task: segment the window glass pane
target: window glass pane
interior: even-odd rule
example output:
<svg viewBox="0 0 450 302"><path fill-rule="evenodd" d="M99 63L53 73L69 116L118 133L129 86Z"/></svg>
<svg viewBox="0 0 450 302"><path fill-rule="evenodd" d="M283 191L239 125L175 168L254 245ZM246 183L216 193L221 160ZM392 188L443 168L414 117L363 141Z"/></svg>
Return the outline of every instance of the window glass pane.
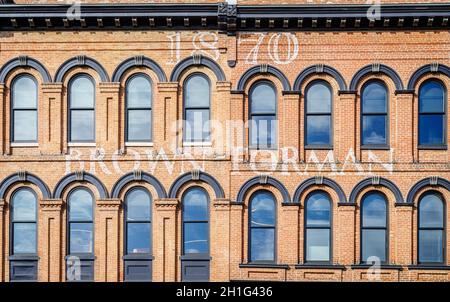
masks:
<svg viewBox="0 0 450 302"><path fill-rule="evenodd" d="M127 242L127 251L130 255L130 253L150 253L151 232L150 231L151 227L151 223L128 223Z"/></svg>
<svg viewBox="0 0 450 302"><path fill-rule="evenodd" d="M93 217L92 211L93 203L92 197L90 193L83 189L77 189L70 194L69 201L69 217L70 221L92 221Z"/></svg>
<svg viewBox="0 0 450 302"><path fill-rule="evenodd" d="M251 227L260 227L275 226L275 202L274 198L272 194L268 192L259 192L255 194L251 201Z"/></svg>
<svg viewBox="0 0 450 302"><path fill-rule="evenodd" d="M210 107L210 89L208 80L204 76L198 75L194 75L189 78L185 84L185 104L186 108L193 107Z"/></svg>
<svg viewBox="0 0 450 302"><path fill-rule="evenodd" d="M369 257L378 257L381 263L386 261L386 230L379 230L363 229L362 232L362 260L366 263Z"/></svg>
<svg viewBox="0 0 450 302"><path fill-rule="evenodd" d="M317 192L310 195L307 200L306 203L307 226L330 226L331 211L330 204L330 200L327 194L321 192Z"/></svg>
<svg viewBox="0 0 450 302"><path fill-rule="evenodd" d="M420 124L419 133L419 145L426 145L428 144L433 145L435 144L440 145L444 144L444 115L419 115L419 126Z"/></svg>
<svg viewBox="0 0 450 302"><path fill-rule="evenodd" d="M13 230L13 254L22 253L36 253L36 223L14 223Z"/></svg>
<svg viewBox="0 0 450 302"><path fill-rule="evenodd" d="M70 253L93 253L93 223L70 223Z"/></svg>
<svg viewBox="0 0 450 302"><path fill-rule="evenodd" d="M24 189L21 190L17 191L14 195L12 203L13 209L13 221L36 221L36 197L31 191Z"/></svg>
<svg viewBox="0 0 450 302"><path fill-rule="evenodd" d="M419 235L419 262L443 262L443 232L439 230L420 230Z"/></svg>
<svg viewBox="0 0 450 302"><path fill-rule="evenodd" d="M443 86L439 82L431 81L426 83L422 86L420 90L419 101L419 108L420 112L445 112L444 105L444 95L445 95Z"/></svg>
<svg viewBox="0 0 450 302"><path fill-rule="evenodd" d="M71 133L70 133L72 141L94 141L95 128L94 119L95 119L93 110L89 110L77 111L73 110L71 113Z"/></svg>
<svg viewBox="0 0 450 302"><path fill-rule="evenodd" d="M151 114L151 110L128 110L128 141L151 141L152 137L151 136L151 121L152 117Z"/></svg>
<svg viewBox="0 0 450 302"><path fill-rule="evenodd" d="M71 108L94 108L95 93L95 89L94 84L88 77L84 76L79 76L71 82L70 89L70 104Z"/></svg>
<svg viewBox="0 0 450 302"><path fill-rule="evenodd" d="M309 88L306 95L307 103L307 113L331 113L331 92L327 85L323 83L316 83Z"/></svg>
<svg viewBox="0 0 450 302"><path fill-rule="evenodd" d="M208 253L208 223L184 223L184 254L203 253Z"/></svg>
<svg viewBox="0 0 450 302"><path fill-rule="evenodd" d="M253 147L266 148L272 148L276 146L276 142L277 122L275 116L253 116L250 122L251 133L250 136L251 144Z"/></svg>
<svg viewBox="0 0 450 302"><path fill-rule="evenodd" d="M252 113L276 113L276 97L275 90L271 84L265 83L259 83L252 89L250 97L251 103L250 108Z"/></svg>
<svg viewBox="0 0 450 302"><path fill-rule="evenodd" d="M331 136L330 138L331 130L331 116L307 116L307 136L306 134L307 145L317 144L326 145L330 145L331 141Z"/></svg>
<svg viewBox="0 0 450 302"><path fill-rule="evenodd" d="M14 110L14 132L13 136L14 141L37 141L37 112L34 110L19 110L21 111Z"/></svg>
<svg viewBox="0 0 450 302"><path fill-rule="evenodd" d="M387 113L387 93L386 89L383 84L377 83L371 83L364 88L362 99L363 99L363 113Z"/></svg>
<svg viewBox="0 0 450 302"><path fill-rule="evenodd" d="M251 261L275 261L275 230L272 228L268 229L262 228L252 228L251 231L251 244L250 248L251 256L250 254Z"/></svg>
<svg viewBox="0 0 450 302"><path fill-rule="evenodd" d="M151 97L152 99L151 93L152 93L151 89L151 85L148 79L144 76L133 76L127 84L127 106L129 107L138 108L147 107L147 108L151 107Z"/></svg>
<svg viewBox="0 0 450 302"><path fill-rule="evenodd" d="M420 221L419 223L421 228L428 227L443 228L443 223L444 218L443 209L443 203L440 197L435 194L426 194L421 200L419 205L420 207L419 211Z"/></svg>
<svg viewBox="0 0 450 302"><path fill-rule="evenodd" d="M13 108L37 108L37 87L35 81L31 77L27 76L21 76L14 81L12 89L13 103Z"/></svg>
<svg viewBox="0 0 450 302"><path fill-rule="evenodd" d="M382 194L373 192L368 194L365 196L362 204L363 216L363 227L386 227L386 200Z"/></svg>
<svg viewBox="0 0 450 302"><path fill-rule="evenodd" d="M207 221L209 216L208 213L208 200L205 192L201 189L190 189L185 195L183 199L183 216L184 221Z"/></svg>
<svg viewBox="0 0 450 302"><path fill-rule="evenodd" d="M127 221L151 221L151 203L150 196L145 190L141 189L133 189L128 193L126 198L127 206Z"/></svg>
<svg viewBox="0 0 450 302"><path fill-rule="evenodd" d="M307 261L330 261L330 233L329 229L307 229L307 235L306 246L307 256L306 254Z"/></svg>
<svg viewBox="0 0 450 302"><path fill-rule="evenodd" d="M363 116L363 145L387 144L386 137L386 115L372 115L370 116Z"/></svg>
<svg viewBox="0 0 450 302"><path fill-rule="evenodd" d="M185 141L190 142L195 142L210 141L210 114L209 110L202 110L198 109L194 110L192 109L190 110L186 110L185 136Z"/></svg>

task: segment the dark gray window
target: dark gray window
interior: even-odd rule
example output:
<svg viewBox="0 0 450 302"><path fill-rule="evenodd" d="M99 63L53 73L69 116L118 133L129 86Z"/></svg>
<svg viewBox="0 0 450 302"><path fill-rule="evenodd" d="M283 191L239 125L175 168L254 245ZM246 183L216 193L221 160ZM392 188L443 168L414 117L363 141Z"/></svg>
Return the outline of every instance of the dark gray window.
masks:
<svg viewBox="0 0 450 302"><path fill-rule="evenodd" d="M329 195L322 191L315 191L308 196L305 203L305 243L306 241L305 258L306 262L328 263L331 262L331 201Z"/></svg>
<svg viewBox="0 0 450 302"><path fill-rule="evenodd" d="M249 99L250 103L249 106L250 112L249 121L250 143L250 148L261 149L271 149L276 148L277 136L277 109L276 90L272 83L267 81L261 81L253 85L249 94Z"/></svg>
<svg viewBox="0 0 450 302"><path fill-rule="evenodd" d="M332 95L330 85L323 81L315 81L307 88L306 95L305 120L305 132L306 146L323 147L327 148L331 147L332 143Z"/></svg>
<svg viewBox="0 0 450 302"><path fill-rule="evenodd" d="M132 142L152 142L152 85L150 79L145 74L135 74L127 81L126 88L126 105L127 141Z"/></svg>
<svg viewBox="0 0 450 302"><path fill-rule="evenodd" d="M184 130L184 142L206 142L210 141L210 81L204 74L196 73L187 78L184 84L184 117L185 121Z"/></svg>
<svg viewBox="0 0 450 302"><path fill-rule="evenodd" d="M31 189L25 188L21 188L14 192L12 197L11 208L11 253L12 255L25 254L37 254L37 199L35 194Z"/></svg>
<svg viewBox="0 0 450 302"><path fill-rule="evenodd" d="M74 77L69 84L69 142L95 142L95 85L93 79L89 76L85 74L81 74Z"/></svg>
<svg viewBox="0 0 450 302"><path fill-rule="evenodd" d="M198 187L192 187L183 195L182 202L183 207L182 211L183 227L183 255L209 255L209 199L205 190Z"/></svg>
<svg viewBox="0 0 450 302"><path fill-rule="evenodd" d="M369 192L363 197L361 205L361 243L362 263L373 263L373 257L377 257L380 263L387 263L387 257L388 237L387 228L387 202L385 196L378 192Z"/></svg>
<svg viewBox="0 0 450 302"><path fill-rule="evenodd" d="M132 188L127 194L125 199L126 205L126 254L150 254L152 250L151 219L152 214L151 211L151 197L147 190L143 188Z"/></svg>
<svg viewBox="0 0 450 302"><path fill-rule="evenodd" d="M93 254L93 243L94 245L93 236L94 229L93 220L93 195L88 189L79 187L75 189L69 194L68 201L68 240L69 244L68 249L68 254Z"/></svg>
<svg viewBox="0 0 450 302"><path fill-rule="evenodd" d="M12 142L37 142L38 113L37 115L38 98L37 81L30 75L26 74L27 75L20 75L13 80L11 92L12 99L11 109L12 113L11 116L12 120L11 133L11 138Z"/></svg>
<svg viewBox="0 0 450 302"><path fill-rule="evenodd" d="M429 80L420 87L419 96L419 145L425 147L441 147L446 145L446 92L444 86L439 82L435 80Z"/></svg>
<svg viewBox="0 0 450 302"><path fill-rule="evenodd" d="M251 197L249 208L250 209L249 214L249 262L276 262L275 253L276 229L276 203L274 195L267 191L258 191Z"/></svg>
<svg viewBox="0 0 450 302"><path fill-rule="evenodd" d="M361 102L362 106L361 110L362 114L361 120L362 138L362 146L379 147L387 147L388 143L387 137L388 135L388 94L386 86L381 81L372 81L363 86L362 98Z"/></svg>
<svg viewBox="0 0 450 302"><path fill-rule="evenodd" d="M426 193L420 198L419 202L418 251L418 262L421 264L440 264L444 263L445 245L445 206L441 195L436 192L429 192L431 193Z"/></svg>

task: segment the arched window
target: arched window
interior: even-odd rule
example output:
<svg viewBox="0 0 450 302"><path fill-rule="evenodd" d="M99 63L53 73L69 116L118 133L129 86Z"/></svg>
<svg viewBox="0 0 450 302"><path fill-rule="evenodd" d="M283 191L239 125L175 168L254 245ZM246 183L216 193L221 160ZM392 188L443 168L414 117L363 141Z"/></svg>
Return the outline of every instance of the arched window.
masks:
<svg viewBox="0 0 450 302"><path fill-rule="evenodd" d="M276 148L277 136L277 109L276 90L272 83L265 81L260 81L251 88L249 96L250 102L249 106L250 112L249 122L250 138L250 147L257 149L271 149Z"/></svg>
<svg viewBox="0 0 450 302"><path fill-rule="evenodd" d="M387 225L387 202L385 196L378 192L368 192L363 198L361 204L361 263L372 263L374 259L373 257L377 257L380 263L386 263L387 261L388 240Z"/></svg>
<svg viewBox="0 0 450 302"><path fill-rule="evenodd" d="M420 87L419 96L419 146L424 147L432 147L434 146L441 147L446 145L446 93L444 86L439 82L435 80L429 80Z"/></svg>
<svg viewBox="0 0 450 302"><path fill-rule="evenodd" d="M81 74L74 77L69 84L69 142L95 142L95 87L93 79L89 76L85 74Z"/></svg>
<svg viewBox="0 0 450 302"><path fill-rule="evenodd" d="M128 142L152 142L152 86L148 77L143 74L135 74L127 81L126 88L126 122L127 128L126 133Z"/></svg>
<svg viewBox="0 0 450 302"><path fill-rule="evenodd" d="M75 189L69 194L68 201L68 254L72 255L81 254L93 254L93 234L94 230L93 225L93 195L89 190L80 187Z"/></svg>
<svg viewBox="0 0 450 302"><path fill-rule="evenodd" d="M184 134L184 142L188 142L192 143L197 142L206 142L210 141L210 83L208 78L204 74L196 73L187 78L184 84L184 117L185 121Z"/></svg>
<svg viewBox="0 0 450 302"><path fill-rule="evenodd" d="M182 210L183 226L183 255L209 255L209 199L205 190L198 187L193 187L185 193L182 199L183 211Z"/></svg>
<svg viewBox="0 0 450 302"><path fill-rule="evenodd" d="M323 147L328 148L332 145L332 95L330 86L325 81L315 81L307 89L306 93L305 124L305 146Z"/></svg>
<svg viewBox="0 0 450 302"><path fill-rule="evenodd" d="M369 146L370 148L385 147L388 145L388 141L387 137L388 133L388 95L386 86L381 81L371 81L364 86L362 94L362 106L361 110L362 114L361 120L362 138L362 146Z"/></svg>
<svg viewBox="0 0 450 302"><path fill-rule="evenodd" d="M267 191L258 191L251 197L249 208L250 208L249 215L249 262L275 262L276 260L275 250L276 234L276 203L274 195Z"/></svg>
<svg viewBox="0 0 450 302"><path fill-rule="evenodd" d="M11 138L11 142L37 142L38 117L37 114L38 99L37 82L31 75L20 75L13 80L11 92L12 98L11 110L12 112L11 117L12 121Z"/></svg>
<svg viewBox="0 0 450 302"><path fill-rule="evenodd" d="M426 193L419 199L419 209L418 244L418 260L419 264L436 263L444 263L445 257L444 258L445 246L445 221L444 202L441 195L436 192L429 192L431 193Z"/></svg>
<svg viewBox="0 0 450 302"><path fill-rule="evenodd" d="M11 208L11 255L24 254L37 254L37 199L35 194L31 189L25 188L21 188L14 192L12 197Z"/></svg>
<svg viewBox="0 0 450 302"><path fill-rule="evenodd" d="M331 201L329 195L326 193L321 191L317 191L310 194L307 198L305 204L305 244L306 248L305 251L306 255L305 256L306 262L322 262L327 263L331 262Z"/></svg>
<svg viewBox="0 0 450 302"><path fill-rule="evenodd" d="M151 198L147 190L143 188L134 188L128 192L125 199L126 205L126 254L150 254L152 250L151 219L152 214L151 211Z"/></svg>

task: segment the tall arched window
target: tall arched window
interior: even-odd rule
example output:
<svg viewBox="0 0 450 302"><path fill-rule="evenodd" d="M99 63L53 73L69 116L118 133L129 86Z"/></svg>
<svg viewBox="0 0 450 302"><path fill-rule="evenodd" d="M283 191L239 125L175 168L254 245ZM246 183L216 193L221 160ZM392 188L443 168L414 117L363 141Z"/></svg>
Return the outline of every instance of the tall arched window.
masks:
<svg viewBox="0 0 450 302"><path fill-rule="evenodd" d="M188 190L184 195L182 199L183 209L182 215L183 219L183 254L186 255L190 254L203 255L209 255L209 199L205 190L199 187L195 187Z"/></svg>
<svg viewBox="0 0 450 302"><path fill-rule="evenodd" d="M94 80L89 76L85 74L81 74L74 77L69 84L69 142L95 142L95 89Z"/></svg>
<svg viewBox="0 0 450 302"><path fill-rule="evenodd" d="M330 85L323 81L315 81L307 88L306 95L305 122L305 138L306 140L305 145L317 148L323 147L328 148L332 146L332 95Z"/></svg>
<svg viewBox="0 0 450 302"><path fill-rule="evenodd" d="M21 188L14 192L12 196L11 207L11 255L26 254L37 254L37 199L35 194L31 189L25 188Z"/></svg>
<svg viewBox="0 0 450 302"><path fill-rule="evenodd" d="M306 262L322 262L327 263L331 262L331 201L329 195L326 193L321 191L317 191L311 193L307 198L305 204L305 247L306 245L305 254L305 258Z"/></svg>
<svg viewBox="0 0 450 302"><path fill-rule="evenodd" d="M195 73L188 77L184 84L184 117L185 121L184 130L184 142L188 142L192 143L199 142L206 142L210 141L210 80L203 74Z"/></svg>
<svg viewBox="0 0 450 302"><path fill-rule="evenodd" d="M75 189L69 194L68 201L68 254L72 255L83 254L93 254L94 237L93 234L94 230L93 225L93 207L94 203L92 194L88 189L79 187Z"/></svg>
<svg viewBox="0 0 450 302"><path fill-rule="evenodd" d="M361 113L362 111L361 123L362 135L362 147L367 146L371 148L382 147L387 147L388 143L388 94L386 86L381 81L371 81L363 87L361 104L362 104Z"/></svg>
<svg viewBox="0 0 450 302"><path fill-rule="evenodd" d="M442 196L436 192L430 192L424 194L419 201L419 208L418 243L418 260L419 264L424 264L431 263L429 264L444 263L445 257L445 208Z"/></svg>
<svg viewBox="0 0 450 302"><path fill-rule="evenodd" d="M149 78L143 74L135 74L127 81L126 88L126 122L127 128L126 133L128 142L152 142L152 86Z"/></svg>
<svg viewBox="0 0 450 302"><path fill-rule="evenodd" d="M378 192L368 192L363 198L361 204L361 262L363 263L372 262L373 257L377 257L381 263L387 262L388 239L387 226L387 202L385 196Z"/></svg>
<svg viewBox="0 0 450 302"><path fill-rule="evenodd" d="M275 262L276 260L275 250L276 234L276 203L274 195L267 191L258 191L250 198L249 213L249 262Z"/></svg>
<svg viewBox="0 0 450 302"><path fill-rule="evenodd" d="M126 205L126 254L150 254L152 250L151 221L151 198L147 190L143 188L134 188L128 192L125 199Z"/></svg>
<svg viewBox="0 0 450 302"><path fill-rule="evenodd" d="M38 99L37 82L33 76L26 74L17 76L13 81L11 92L12 97L11 108L12 113L11 116L12 121L11 132L11 142L37 142L38 117L37 113Z"/></svg>
<svg viewBox="0 0 450 302"><path fill-rule="evenodd" d="M277 109L276 90L272 83L265 81L261 81L253 85L250 91L249 97L250 101L249 107L250 111L249 123L250 139L250 147L258 149L271 149L276 148L277 136Z"/></svg>
<svg viewBox="0 0 450 302"><path fill-rule="evenodd" d="M446 145L446 92L444 87L438 80L429 80L420 87L419 96L419 146L424 147L441 147Z"/></svg>

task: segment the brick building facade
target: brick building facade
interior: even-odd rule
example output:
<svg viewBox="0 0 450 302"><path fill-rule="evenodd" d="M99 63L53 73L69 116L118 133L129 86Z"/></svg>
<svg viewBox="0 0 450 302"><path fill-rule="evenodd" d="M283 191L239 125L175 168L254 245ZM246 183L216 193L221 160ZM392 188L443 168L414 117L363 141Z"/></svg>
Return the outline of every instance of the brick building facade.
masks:
<svg viewBox="0 0 450 302"><path fill-rule="evenodd" d="M87 1L78 7L56 1L15 0L0 3L0 280L66 281L80 266L82 280L107 281L145 280L160 281L210 280L349 281L372 280L395 281L450 281L450 228L446 227L450 211L449 99L450 79L450 4L445 1L383 0L380 9L363 1L336 1L336 5L303 1L238 1L237 5L210 1L170 1L166 4L150 4L146 1ZM190 109L208 113L212 123L206 139L187 141L184 120ZM273 108L263 114L278 121L275 127L258 132L255 146L248 121L256 119L257 97L270 99L273 92ZM131 108L126 100L132 98L131 80L137 77L145 85L150 102L147 109ZM327 103L311 113L306 105L316 83L329 92ZM146 139L129 139L141 133L130 114L137 109L151 117ZM381 98L369 95L371 87L382 90L384 110L371 112L361 104ZM150 208L141 203L131 218L131 194L146 192ZM373 209L364 216L363 199L385 200L384 209ZM209 100L203 109L188 104L207 89ZM206 213L188 215L189 193L198 211L204 198ZM329 122L326 127L305 120L317 114ZM372 130L376 138L363 133L381 121L385 123L385 130ZM372 252L381 257L379 267L367 261ZM143 227L136 243L131 237L138 222ZM273 139L267 148L259 145L263 134ZM319 132L327 137L327 143L306 143L318 139ZM426 100L438 105L427 111ZM370 115L379 117L369 127ZM128 248L135 243L149 248ZM79 95L83 106L74 105ZM260 84L264 93L254 93ZM82 124L91 117L94 124ZM381 15L367 16L368 10ZM385 143L377 141L380 132Z"/></svg>

